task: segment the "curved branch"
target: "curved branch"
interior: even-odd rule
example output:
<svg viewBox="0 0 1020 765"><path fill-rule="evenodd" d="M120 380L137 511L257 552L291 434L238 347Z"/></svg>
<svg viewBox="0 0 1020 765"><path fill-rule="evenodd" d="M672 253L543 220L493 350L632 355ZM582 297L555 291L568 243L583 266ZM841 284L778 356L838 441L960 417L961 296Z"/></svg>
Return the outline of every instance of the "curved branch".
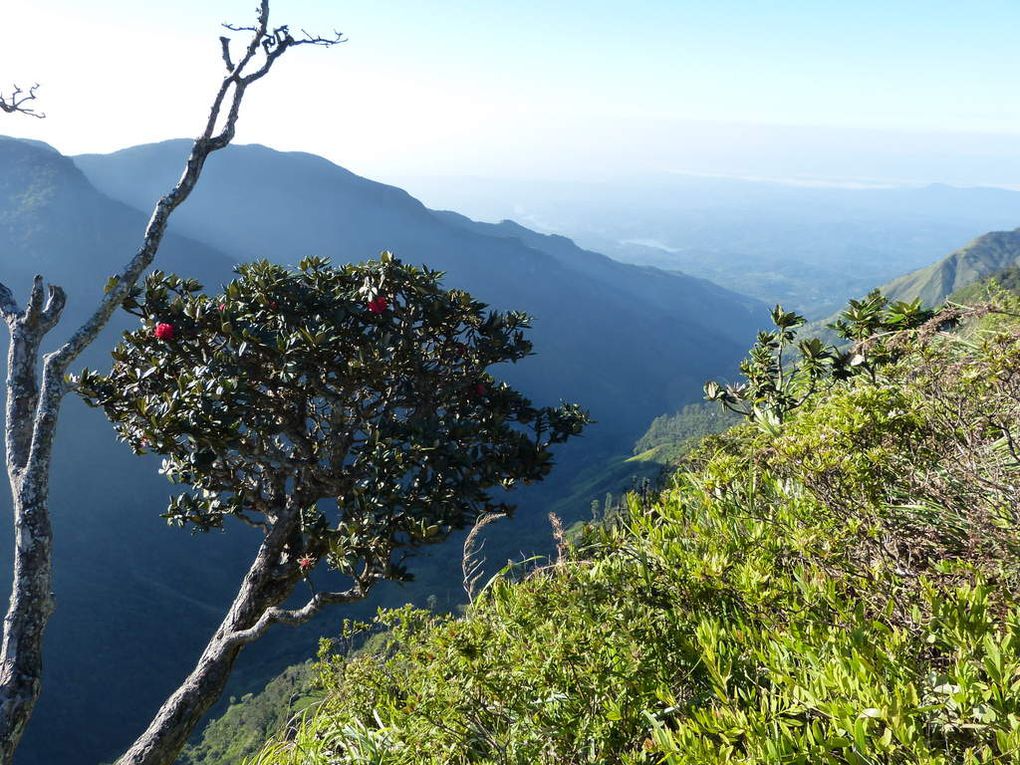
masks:
<svg viewBox="0 0 1020 765"><path fill-rule="evenodd" d="M6 97L0 92L0 111L7 113L19 113L41 119L45 118L45 114L37 111L31 106L24 105L37 99L36 92L39 87L38 83L31 86L26 93L20 86L14 85L11 95Z"/></svg>
<svg viewBox="0 0 1020 765"><path fill-rule="evenodd" d="M374 584L383 578L381 574L375 573L362 578L350 589L340 592L318 592L302 607L295 609L287 609L275 607L266 610L254 625L249 628L224 635L220 642L221 647L225 649L246 645L261 638L273 624L284 624L290 626L296 626L306 623L328 605L349 603L364 599L368 594Z"/></svg>
<svg viewBox="0 0 1020 765"><path fill-rule="evenodd" d="M223 80L216 94L203 132L195 141L180 178L172 189L157 202L145 231L142 245L135 255L117 276L91 317L79 327L65 344L45 357L39 415L36 420L31 465L40 465L49 459L57 403L67 390L64 381L69 366L99 334L153 260L165 234L169 219L174 210L188 198L197 183L209 155L229 145L234 136L240 107L247 86L264 76L288 47L310 41L294 41L288 36L268 54L261 67L248 74L244 73L257 55L262 42L275 34L268 31L269 0L260 0L257 25L250 28L252 34L243 55ZM223 127L216 132L222 116Z"/></svg>

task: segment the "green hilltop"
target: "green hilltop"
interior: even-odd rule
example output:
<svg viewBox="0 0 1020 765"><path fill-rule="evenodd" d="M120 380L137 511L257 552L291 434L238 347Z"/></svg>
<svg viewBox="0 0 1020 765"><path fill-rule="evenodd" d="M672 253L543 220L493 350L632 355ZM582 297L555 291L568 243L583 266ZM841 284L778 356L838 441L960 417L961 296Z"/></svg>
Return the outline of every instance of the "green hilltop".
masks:
<svg viewBox="0 0 1020 765"><path fill-rule="evenodd" d="M956 291L1012 266L1020 265L1020 228L1012 231L991 232L983 235L931 265L900 277L884 285L881 289L890 299L907 301L918 299L929 305L939 304Z"/></svg>
<svg viewBox="0 0 1020 765"><path fill-rule="evenodd" d="M1015 291L1020 285L1020 228L1012 231L990 232L978 237L965 246L949 254L928 266L903 275L878 287L879 291L891 301L910 302L916 300L925 305L938 305L947 300L966 303L987 297L987 288L993 278L1003 288ZM838 320L841 314L837 313L809 323L802 334L806 336L815 335L832 342L836 338L829 325Z"/></svg>
<svg viewBox="0 0 1020 765"><path fill-rule="evenodd" d="M969 305L990 299L995 293L997 289L1005 290L1020 295L1020 265L1013 265L995 273L989 277L967 285L955 291L949 298L952 302Z"/></svg>

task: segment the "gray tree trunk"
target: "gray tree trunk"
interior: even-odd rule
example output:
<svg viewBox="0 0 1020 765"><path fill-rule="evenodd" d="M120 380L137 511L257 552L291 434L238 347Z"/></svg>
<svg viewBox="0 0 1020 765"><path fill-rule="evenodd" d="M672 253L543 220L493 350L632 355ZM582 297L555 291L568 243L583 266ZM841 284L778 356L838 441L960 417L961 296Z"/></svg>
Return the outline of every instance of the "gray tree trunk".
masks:
<svg viewBox="0 0 1020 765"><path fill-rule="evenodd" d="M117 761L116 765L172 765L197 725L223 693L234 663L244 646L261 638L272 624L304 624L327 605L353 602L365 598L375 583L386 577L386 563L365 564L349 589L339 592L317 592L302 607L290 610L280 607L304 575L294 556L302 543L299 531L302 505L298 499L289 497L285 508L275 518L267 518L266 536L226 616L207 645L193 671L163 705L146 730Z"/></svg>
<svg viewBox="0 0 1020 765"><path fill-rule="evenodd" d="M246 643L232 639L233 635L254 626L264 614L284 601L300 579L300 573L293 564L286 565L282 559L285 546L297 526L299 514L295 509L275 524L263 542L226 616L206 647L195 668L176 691L167 699L146 730L118 761L116 765L172 765L195 728L223 692L236 659Z"/></svg>
<svg viewBox="0 0 1020 765"><path fill-rule="evenodd" d="M0 663L0 762L9 763L21 737L41 688L43 632L54 607L52 589L52 534L47 504L50 449L42 447L33 449L34 420L41 418L38 375L40 344L48 331L57 323L64 304L63 292L51 288L49 299L44 306L42 280L37 278L25 310L20 310L10 291L0 284L0 309L10 331L5 419L5 444L9 482L12 490L15 541L12 595L4 623ZM46 421L56 419L52 412Z"/></svg>
<svg viewBox="0 0 1020 765"><path fill-rule="evenodd" d="M52 444L62 399L70 388L65 378L71 364L93 342L154 259L165 234L170 215L189 195L198 181L208 156L232 142L245 89L268 73L276 60L290 47L301 44L330 45L340 41L317 38L292 39L284 28L268 32L269 0L260 0L256 25L231 29L250 32L251 37L236 64L230 56L230 39L221 36L222 57L227 70L212 104L204 131L194 143L180 179L170 192L157 202L144 234L142 245L113 282L91 316L63 345L40 361L41 341L59 320L65 301L63 290L52 285L45 300L42 277L37 277L25 309L21 310L9 289L0 283L0 312L10 331L6 398L5 443L7 470L13 501L15 542L15 556L11 598L3 626L3 638L0 650L0 765L10 765L41 690L43 664L42 643L44 630L55 605L52 590L52 533L48 504ZM234 656L210 654L211 665L228 670Z"/></svg>

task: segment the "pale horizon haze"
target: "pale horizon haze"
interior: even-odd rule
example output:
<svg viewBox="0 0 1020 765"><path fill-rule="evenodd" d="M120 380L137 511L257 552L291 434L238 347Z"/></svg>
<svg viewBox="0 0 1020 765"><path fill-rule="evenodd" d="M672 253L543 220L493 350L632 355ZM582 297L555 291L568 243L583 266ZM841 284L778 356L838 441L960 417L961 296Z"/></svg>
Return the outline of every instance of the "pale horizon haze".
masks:
<svg viewBox="0 0 1020 765"><path fill-rule="evenodd" d="M426 176L504 177L569 181L680 172L840 182L1020 186L1020 99L1015 98L1020 64L1020 4L1005 2L686 2L682 0L468 2L275 0L272 21L321 34L342 30L348 41L332 49L295 48L247 96L236 141L317 153L365 176L391 182ZM197 134L222 73L219 22L250 23L253 1L156 3L98 0L87 4L58 0L6 0L0 7L0 89L40 82L39 103L48 119L4 118L0 133L44 140L66 154L112 151L126 146Z"/></svg>

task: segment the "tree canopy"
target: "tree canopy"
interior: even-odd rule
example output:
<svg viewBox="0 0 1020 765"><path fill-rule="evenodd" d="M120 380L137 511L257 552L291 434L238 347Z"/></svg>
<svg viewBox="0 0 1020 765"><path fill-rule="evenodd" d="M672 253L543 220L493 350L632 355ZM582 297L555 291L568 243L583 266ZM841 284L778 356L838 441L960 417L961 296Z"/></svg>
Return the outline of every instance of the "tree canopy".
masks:
<svg viewBox="0 0 1020 765"><path fill-rule="evenodd" d="M173 499L165 515L171 523L211 530L231 515L259 526L272 525L288 504L301 508L301 533L290 542L287 560L307 568L324 557L348 573L359 561L390 577L405 573L389 563L394 549L438 538L489 510L507 510L503 495L492 489L542 479L552 466L549 447L579 433L588 419L579 406L539 407L487 371L494 364L519 361L531 352L526 314L491 311L464 291L442 289L439 272L407 266L386 252L378 261L334 267L325 259L307 258L294 271L262 261L238 267L238 277L217 295L204 295L198 282L156 272L124 304L142 323L113 351L114 365L108 375L85 371L78 383L88 402L103 408L123 439L137 451L164 455L163 472L172 481L190 487Z"/></svg>

